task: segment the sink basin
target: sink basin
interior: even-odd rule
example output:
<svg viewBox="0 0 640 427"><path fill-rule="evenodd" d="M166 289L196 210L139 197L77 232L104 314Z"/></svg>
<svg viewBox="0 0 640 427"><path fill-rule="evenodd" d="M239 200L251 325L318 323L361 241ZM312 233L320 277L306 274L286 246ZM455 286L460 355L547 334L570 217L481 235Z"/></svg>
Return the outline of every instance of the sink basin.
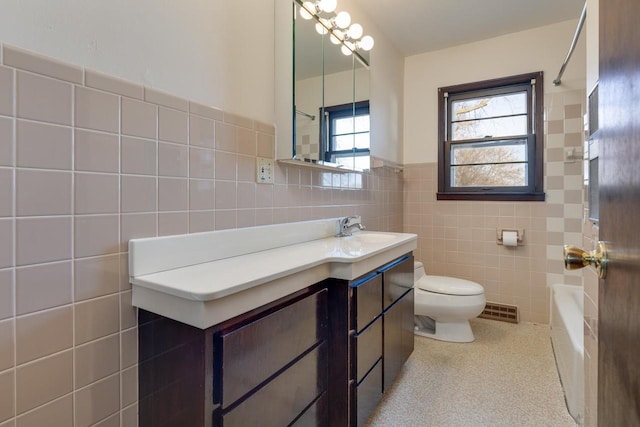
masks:
<svg viewBox="0 0 640 427"><path fill-rule="evenodd" d="M379 233L363 232L354 233L352 236L343 238L355 242L359 242L367 244L383 243L388 242L392 240L397 239L397 236L390 234Z"/></svg>
<svg viewBox="0 0 640 427"><path fill-rule="evenodd" d="M397 235L378 232L368 232L354 232L351 236L343 237L337 237L339 246L339 251L350 256L359 256L365 253L382 247L386 244L397 239Z"/></svg>

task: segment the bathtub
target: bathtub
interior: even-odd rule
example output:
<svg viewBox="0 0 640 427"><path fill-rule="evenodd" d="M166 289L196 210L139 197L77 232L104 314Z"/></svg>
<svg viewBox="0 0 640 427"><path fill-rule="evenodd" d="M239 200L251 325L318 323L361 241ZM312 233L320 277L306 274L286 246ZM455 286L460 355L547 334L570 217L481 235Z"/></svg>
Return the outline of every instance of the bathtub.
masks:
<svg viewBox="0 0 640 427"><path fill-rule="evenodd" d="M569 412L579 425L582 425L584 409L584 375L583 332L583 287L558 284L551 286L551 304L550 317L551 339L556 362L566 401Z"/></svg>

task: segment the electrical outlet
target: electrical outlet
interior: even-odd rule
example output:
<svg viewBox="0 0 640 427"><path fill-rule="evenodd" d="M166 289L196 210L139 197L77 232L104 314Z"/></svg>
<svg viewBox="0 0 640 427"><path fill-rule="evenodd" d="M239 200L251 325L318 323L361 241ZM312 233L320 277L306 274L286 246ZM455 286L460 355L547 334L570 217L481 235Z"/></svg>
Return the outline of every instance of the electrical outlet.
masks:
<svg viewBox="0 0 640 427"><path fill-rule="evenodd" d="M256 168L257 172L256 181L258 183L274 183L274 162L272 159L262 158L258 157L256 161Z"/></svg>

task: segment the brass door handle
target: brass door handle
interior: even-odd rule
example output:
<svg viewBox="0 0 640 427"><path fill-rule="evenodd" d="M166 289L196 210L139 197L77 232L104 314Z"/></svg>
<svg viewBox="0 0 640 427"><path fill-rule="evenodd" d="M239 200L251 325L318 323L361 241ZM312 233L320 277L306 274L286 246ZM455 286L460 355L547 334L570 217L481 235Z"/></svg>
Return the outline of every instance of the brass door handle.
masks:
<svg viewBox="0 0 640 427"><path fill-rule="evenodd" d="M582 268L589 265L595 268L600 278L604 279L606 277L607 267L607 248L605 242L599 241L596 246L595 250L589 252L571 245L564 245L564 265L567 270L573 270Z"/></svg>

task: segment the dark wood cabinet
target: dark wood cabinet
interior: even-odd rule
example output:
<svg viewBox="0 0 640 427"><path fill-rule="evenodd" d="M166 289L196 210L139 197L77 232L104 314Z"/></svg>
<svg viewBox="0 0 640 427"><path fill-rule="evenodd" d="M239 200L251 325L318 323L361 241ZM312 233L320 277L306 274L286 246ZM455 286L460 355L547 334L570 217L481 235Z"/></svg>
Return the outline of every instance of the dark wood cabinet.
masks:
<svg viewBox="0 0 640 427"><path fill-rule="evenodd" d="M324 341L320 346L316 347L306 354L302 358L286 368L280 373L245 399L241 399L219 417L214 416L214 425L219 425L227 427L240 427L253 426L276 427L288 426L303 415L306 409L311 405L326 391L327 379L326 365L327 359L327 345ZM327 421L326 414L316 414L314 418L324 426Z"/></svg>
<svg viewBox="0 0 640 427"><path fill-rule="evenodd" d="M351 283L350 286L353 290L352 295L355 316L354 329L359 332L365 328L370 323L381 314L383 287L382 274L376 272L365 276Z"/></svg>
<svg viewBox="0 0 640 427"><path fill-rule="evenodd" d="M220 349L214 362L220 374L215 377L221 378L221 383L215 390L220 391L223 396L214 396L215 403L220 403L223 411L261 384L267 381L310 349L327 339L327 291L323 290L247 324L242 324L228 332L223 332L215 335L215 346Z"/></svg>
<svg viewBox="0 0 640 427"><path fill-rule="evenodd" d="M327 289L322 289L314 294L292 303L270 314L216 335L213 341L220 357L214 358L214 369L219 371L220 384L214 384L214 390L221 394L220 401L214 394L214 403L220 403L220 408L214 415L214 425L229 426L243 426L256 425L277 427L290 424L295 420L326 391L328 378L327 309Z"/></svg>
<svg viewBox="0 0 640 427"><path fill-rule="evenodd" d="M331 281L326 281L208 329L203 330L141 310L139 312L139 425L143 427L194 426L244 426L329 425L327 394L329 376L328 303L328 286Z"/></svg>
<svg viewBox="0 0 640 427"><path fill-rule="evenodd" d="M383 350L383 321L381 316L378 316L375 321L370 324L367 328L354 335L355 343L355 358L356 366L355 379L358 384L373 366L382 358Z"/></svg>
<svg viewBox="0 0 640 427"><path fill-rule="evenodd" d="M139 427L287 426L362 426L413 350L413 257L408 255L353 281L329 279L207 329L200 329L139 309Z"/></svg>
<svg viewBox="0 0 640 427"><path fill-rule="evenodd" d="M413 288L414 280L414 261L413 256L408 255L397 260L382 267L378 271L383 274L383 308L386 310L406 294L407 290Z"/></svg>
<svg viewBox="0 0 640 427"><path fill-rule="evenodd" d="M206 338L202 330L175 321L143 310L139 310L138 321L139 363L138 367L139 387L139 427L190 426L210 425L213 403L204 396L211 396L211 388L205 379L207 375L207 365L205 361Z"/></svg>
<svg viewBox="0 0 640 427"><path fill-rule="evenodd" d="M414 349L414 292L413 288L414 278L414 261L412 255L389 264L379 270L383 273L384 339L384 371L383 390L386 391L390 386Z"/></svg>
<svg viewBox="0 0 640 427"><path fill-rule="evenodd" d="M381 357L377 362L360 382L355 386L355 418L357 426L362 426L376 407L382 398L383 391L381 386L383 379L383 362Z"/></svg>
<svg viewBox="0 0 640 427"><path fill-rule="evenodd" d="M292 427L314 427L318 426L331 425L329 422L327 425L327 417L329 401L329 392L324 392L298 419L293 422Z"/></svg>
<svg viewBox="0 0 640 427"><path fill-rule="evenodd" d="M353 338L351 346L352 362L352 371L350 376L353 407L351 409L351 425L361 426L382 398L383 375L382 366L383 338L382 301L383 289L383 278L381 273L373 272L349 283L350 303L352 310L351 327L350 334Z"/></svg>
<svg viewBox="0 0 640 427"><path fill-rule="evenodd" d="M401 369L413 351L414 347L414 289L409 289L391 306L384 313L384 370L383 391L388 390Z"/></svg>
<svg viewBox="0 0 640 427"><path fill-rule="evenodd" d="M413 350L413 318L414 314L413 283L413 256L407 255L388 264L367 275L350 283L350 291L352 314L350 335L354 336L352 347L353 360L351 380L353 385L352 394L351 425L362 426L381 399L383 393L392 383Z"/></svg>

